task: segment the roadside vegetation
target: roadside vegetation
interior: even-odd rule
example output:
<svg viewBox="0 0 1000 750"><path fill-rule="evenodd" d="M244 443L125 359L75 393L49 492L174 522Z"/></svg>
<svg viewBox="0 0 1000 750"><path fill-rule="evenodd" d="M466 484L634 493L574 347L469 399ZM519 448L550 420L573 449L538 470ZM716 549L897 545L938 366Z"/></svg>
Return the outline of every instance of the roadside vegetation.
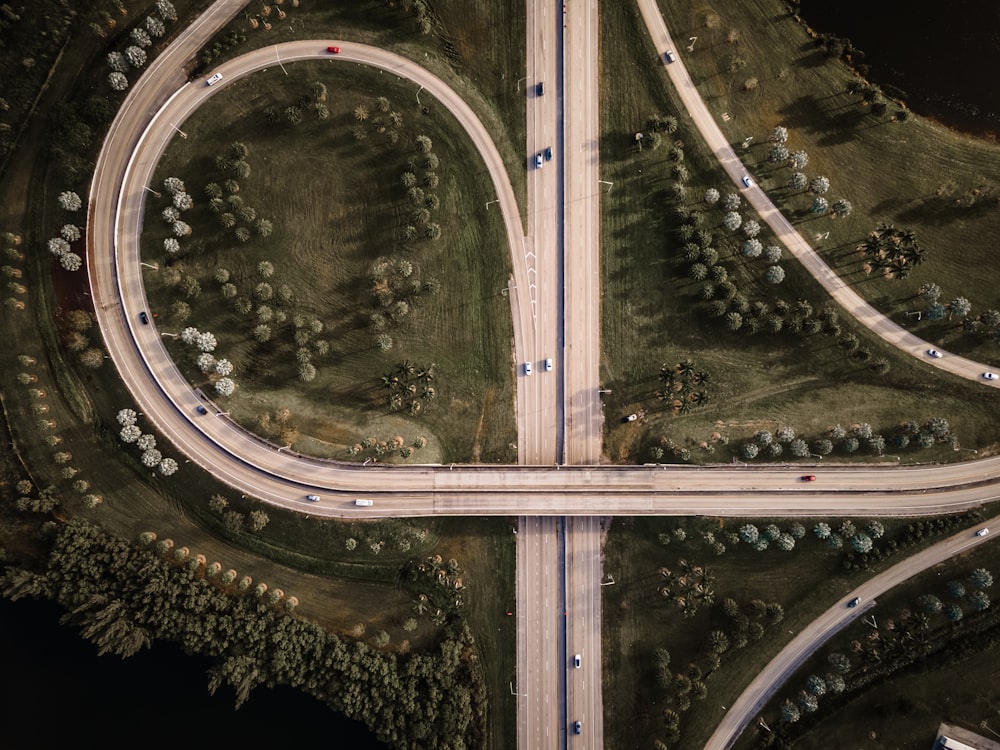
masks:
<svg viewBox="0 0 1000 750"><path fill-rule="evenodd" d="M788 682L762 714L770 732L759 726L749 728L736 747L747 748L817 747L864 742L871 747L915 747L931 743L942 720L975 729L995 723L1000 710L995 695L981 687L991 683L996 664L994 656L1000 636L1000 612L992 605L996 556L984 548L946 562L909 581L879 600L879 605L825 644Z"/></svg>
<svg viewBox="0 0 1000 750"><path fill-rule="evenodd" d="M232 632L255 633L248 643L272 628L292 634L284 652L293 662L322 642L349 648L380 675L383 664L446 679L452 660L461 678L439 694L448 703L473 698L452 714L476 746L510 746L514 729L513 704L500 699L514 670L513 589L513 543L507 519L343 524L275 509L236 494L184 461L135 408L105 356L86 290L84 237L89 174L102 134L123 96L160 48L207 3L190 0L161 2L99 3L80 11L54 1L3 20L12 35L35 35L45 54L24 46L8 46L0 64L19 85L6 91L1 120L4 150L0 235L5 291L5 353L2 358L5 443L16 450L3 452L0 561L8 568L2 580L8 595L52 596L78 612L66 615L104 650L124 654L165 637L177 641L177 630L151 622L170 611L159 598L188 583L200 589L183 616L205 624L201 605L232 610ZM250 153L232 160L231 174L195 175L188 185L155 186L178 216L156 218L166 237L187 245L198 223L185 221L211 200L200 191L208 181L244 180L244 199L254 195L238 162L254 161ZM233 685L241 694L259 684L288 681L271 662L209 650L218 662L212 685ZM369 705L367 721L374 731L459 736L457 725L420 725L433 711L392 709L394 719ZM372 458L387 450L424 450L423 433L394 426L366 449ZM99 568L104 547L140 566L127 582ZM378 410L390 414L390 392L381 380L406 360L401 356L371 375ZM263 407L273 439L298 426L282 409ZM266 238L270 207L259 203L248 206L261 215L246 223L256 242ZM466 151L447 134L434 146L435 155L458 158ZM270 272L258 262L251 272L277 289L279 259ZM509 334L492 332L486 339L509 354ZM29 124L10 104L24 85L16 107L37 106ZM34 101L34 72L45 73L48 89ZM60 565L61 593L40 581ZM225 356L213 361L213 376L225 377ZM226 239L236 247L243 242L232 227ZM356 714L339 696L328 703ZM407 445L395 446L396 433L407 434ZM423 564L434 574L409 575ZM393 173L393 190L400 191L401 174ZM497 290L507 278L499 262ZM462 374L442 390L453 394ZM428 354L423 365L447 361ZM387 704L407 706L397 694ZM432 108L413 119L436 117Z"/></svg>
<svg viewBox="0 0 1000 750"><path fill-rule="evenodd" d="M882 344L830 302L825 292L771 238L701 144L673 95L659 51L652 48L638 18L628 9L603 5L602 172L614 188L603 196L604 280L602 385L605 389L606 452L611 461L718 463L747 459L743 447L761 431L794 430L809 450L772 455L759 451L753 460L817 462L828 440L837 446L827 461L945 462L986 455L996 450L997 432L990 414L998 399L994 390L945 375ZM879 197L854 189L854 179L833 167L852 163L853 151L833 163L822 144L802 143L797 132L811 129L770 114L759 85L752 93L726 89L726 104L750 96L738 112L741 118L754 114L751 128L741 121L737 148L752 134L749 150L765 163L773 150L787 160L777 167L784 185L797 170L785 164L792 159L806 179L799 189L779 189L754 167L753 177L807 221L834 235L850 226L859 227L851 248L859 269L865 260L852 249L870 239L869 263L914 267L906 278L874 282L910 299L908 311L928 306L919 289L948 252L934 250L937 243L913 218L873 213L888 190L909 196L910 179L878 181ZM728 23L704 32L690 27L698 13L673 6L663 9L676 39L700 35L694 53L696 81L732 80L733 73L702 74L700 58L730 48L725 32L743 23L744 15L733 6ZM913 117L905 123L884 123L882 132L922 133L919 150L964 143L968 154L989 153L990 146L973 144ZM806 75L839 75L844 83L851 77L835 59L816 66L792 62L811 50L786 50L789 34L809 38L791 20L774 43L774 55L789 55L788 68ZM938 417L947 420L949 438L920 449L909 434L906 451L893 450L893 441L912 421L921 426ZM708 381L676 398L664 398L663 371L685 367L690 362ZM867 433L866 424L882 441L839 444L839 431ZM901 172L919 168L921 161L901 159L893 168ZM782 10L776 2L772 9L758 8L760 20L774 18ZM777 78L768 85L784 95L789 86ZM711 108L718 108L721 94L708 92ZM865 164L882 163L870 153ZM876 247L891 244L895 255ZM914 226L915 240L903 231ZM734 134L736 125L721 121Z"/></svg>
<svg viewBox="0 0 1000 750"><path fill-rule="evenodd" d="M192 381L244 426L300 451L343 460L438 462L515 461L509 304L500 293L510 270L501 226L482 211L490 195L478 179L471 146L454 121L444 114L422 115L404 85L373 72L322 62L288 64L286 77L277 67L226 87L183 126L190 138L174 140L154 180L162 197L149 199L143 238L149 298L173 357Z"/></svg>
<svg viewBox="0 0 1000 750"><path fill-rule="evenodd" d="M609 535L605 553L604 573L615 581L603 591L605 744L608 749L638 746L703 748L725 709L794 634L867 578L989 513L989 509L935 519L789 519L757 520L637 518L617 519Z"/></svg>

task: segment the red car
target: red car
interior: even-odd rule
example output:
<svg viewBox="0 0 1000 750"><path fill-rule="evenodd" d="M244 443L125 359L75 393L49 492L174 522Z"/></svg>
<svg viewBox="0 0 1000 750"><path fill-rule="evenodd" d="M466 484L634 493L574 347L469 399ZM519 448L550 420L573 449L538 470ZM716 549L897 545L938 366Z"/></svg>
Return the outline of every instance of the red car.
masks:
<svg viewBox="0 0 1000 750"><path fill-rule="evenodd" d="M327 47L327 52L332 54L336 54L340 53L340 48L337 46L331 46Z"/></svg>
<svg viewBox="0 0 1000 750"><path fill-rule="evenodd" d="M811 482L816 480L816 476L814 475L803 475L800 480L807 482Z"/></svg>

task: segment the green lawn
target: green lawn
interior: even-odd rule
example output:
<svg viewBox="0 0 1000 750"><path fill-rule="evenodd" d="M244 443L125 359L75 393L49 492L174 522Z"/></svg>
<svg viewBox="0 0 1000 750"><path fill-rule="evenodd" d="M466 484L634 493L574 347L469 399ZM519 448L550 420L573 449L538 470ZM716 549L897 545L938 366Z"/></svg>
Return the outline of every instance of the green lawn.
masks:
<svg viewBox="0 0 1000 750"><path fill-rule="evenodd" d="M801 519L804 534L790 551L782 551L773 541L764 552L727 537L749 522L763 535L772 522L781 532L795 535L794 523L786 519L741 521L706 518L665 519L653 518L617 519L607 539L604 569L616 582L603 590L605 745L609 750L649 747L657 738L671 747L703 747L722 717L722 706L730 705L756 675L796 633L867 578L972 522L965 515L953 517L950 524L911 543L906 543L908 520L883 520L884 535L873 543L884 554L881 560L870 559L867 568L847 567L848 552L833 550L828 542L819 540L813 530L820 519ZM657 650L670 652L669 675L672 683L678 673L691 677L693 664L706 691L701 699L692 690L688 708L681 706L677 688L659 683ZM760 624L762 631L747 634L745 645L739 646L737 622L726 611L727 598L738 604L750 629ZM720 666L712 668L708 659L712 630L725 632L729 646L720 653ZM754 599L769 605L776 603L784 610L781 618L753 613ZM679 738L670 737L662 711L673 710L679 715ZM699 599L699 582L709 598L687 615L684 606ZM843 519L824 519L837 533ZM853 518L855 531L865 531L866 521ZM886 552L894 542L899 548L895 554ZM722 543L722 554L712 545Z"/></svg>
<svg viewBox="0 0 1000 750"><path fill-rule="evenodd" d="M953 378L883 346L841 313L833 333L731 333L698 296L701 284L688 277L690 262L683 259L677 207L703 213L700 228L712 232L720 263L748 303L761 302L773 313L782 303L808 302L817 318L829 303L827 295L793 260L782 260L786 280L776 287L762 282L764 261L749 261L739 253L744 237L721 228L722 210L708 208L701 199L707 187L736 193L687 121L637 15L630 6L603 5L602 10L602 172L615 188L603 198L604 297L602 301L602 385L613 392L606 397L607 433L606 454L614 461L650 462L652 447L667 445L665 461L679 460L669 448L687 449L693 462L730 462L743 439L759 430L788 425L810 440L820 438L829 427L867 422L888 435L899 422L942 416L948 419L962 446L988 453L996 450L995 391ZM660 367L686 359L709 375L706 404L679 415L655 395ZM633 137L653 115L676 115L680 128L668 139L683 142L686 194L679 202L669 196L674 180L667 141L657 149L636 150ZM880 132L905 132L939 138L944 144L965 143L969 154L987 154L991 146L976 146L916 119L903 125L885 125ZM910 280L883 284L899 298L915 294L917 282L951 254L935 250ZM848 226L870 227L887 216L863 217L864 197L850 193L856 212L846 220L818 219L835 233ZM972 454L945 449L901 453L902 462L958 460ZM695 34L682 10L671 5L667 15L677 39ZM853 333L869 359L849 358L837 341ZM777 44L795 36L797 26L787 26L775 44L775 55L807 54ZM780 104L761 99L768 86L760 86L754 108L760 118ZM751 126L746 132L766 136L781 117ZM837 449L830 460L872 460L872 454L863 450L851 457ZM826 165L826 150L808 143L812 164ZM722 54L711 38L702 35L696 49ZM644 410L646 419L622 425L620 416ZM711 108L734 110L729 99L723 108L712 91L707 91ZM713 431L730 440L729 447L710 442ZM883 358L889 372L880 375L871 364ZM835 190L848 179L829 171ZM704 79L697 54L693 55L696 80ZM912 186L906 180L897 185L901 195L909 195ZM698 446L704 441L715 448L711 453ZM772 244L764 230L760 238L764 245ZM921 148L937 149L929 139ZM837 161L853 165L846 154Z"/></svg>
<svg viewBox="0 0 1000 750"><path fill-rule="evenodd" d="M817 218L801 220L804 234L831 233L819 246L827 261L863 295L892 318L930 341L987 363L1000 360L998 348L989 336L963 335L958 319L935 322L906 317L903 313L924 308L912 299L923 282L934 282L941 286L943 304L963 295L972 303L973 316L1000 305L992 275L969 271L987 266L1000 221L994 175L1000 162L997 144L959 134L917 116L894 122L899 106L890 103L884 115L874 115L844 88L854 75L816 46L780 0L722 0L709 7L688 3L660 3L675 40L698 36L693 53L682 52L685 62L721 127L735 145L754 135L754 142L743 154L746 164L789 216L795 217L809 206L813 197L789 192L785 186L792 170L767 164L768 135L777 124L789 129L788 149L808 152L807 177L826 175L830 180L829 202L845 197L855 206L848 219ZM865 275L854 246L881 221L912 229L926 252L926 259L906 280L884 280ZM748 92L743 84L754 78L759 84Z"/></svg>
<svg viewBox="0 0 1000 750"><path fill-rule="evenodd" d="M930 747L940 722L946 721L989 736L989 732L980 728L983 720L995 726L1000 715L1000 699L994 687L997 683L996 645L981 651L971 650L962 656L933 655L885 681L877 680L859 693L846 693L844 698L822 697L817 715L800 720L806 729L794 746L800 749L858 745L877 749ZM997 574L995 549L981 548L970 554L953 558L908 581L880 598L873 615L880 628L877 633L869 623L855 622L818 651L789 681L763 714L776 730L781 725L776 706L787 698L793 698L810 674L824 675L830 671L829 653L843 653L851 659L852 669L845 677L848 685L864 667L866 657L856 652L855 642L870 645L874 636L882 637L886 653L894 632L909 628L904 620L905 612L920 613L919 596L930 592L946 603L955 600L948 595L946 585L951 580L964 580L969 591L974 589L966 582L971 569L982 567ZM922 637L932 640L941 636L958 640L972 629L977 618L965 602L965 618L957 625L950 625L943 614L930 615L929 628ZM757 747L758 731L750 730L739 740L738 748ZM984 590L991 599L996 597L995 584Z"/></svg>
<svg viewBox="0 0 1000 750"><path fill-rule="evenodd" d="M144 237L146 259L166 268L148 286L153 310L163 313L161 326L170 333L189 325L214 332L220 342L215 356L231 359L238 388L233 399L220 399L220 405L250 429L260 429L260 415L288 408L300 438L285 440L299 449L346 460L348 448L370 436L383 441L399 434L406 446L426 437L428 448L414 451L411 462L514 461L513 388L509 307L500 293L510 270L501 224L483 210L490 191L466 137L446 114L421 115L404 84L368 71L320 62L288 65L288 78L275 68L226 89L183 125L192 138L174 142L160 166L156 183L171 175L183 178L197 205L183 216L195 230L176 258L165 259L161 241L170 232L159 215L168 198L149 201ZM239 181L238 199L274 223L273 235L242 244L219 225L202 190L209 181L226 182L212 161L236 139L247 145L250 176ZM416 418L407 415L408 397L399 412L389 412L380 378L405 361L424 368L434 363L436 395ZM405 240L403 233L417 207L399 181L410 170L420 182L435 174L440 183L422 189L441 203L428 211L430 222L440 227L441 240ZM281 112L308 93L312 82L325 83L330 114L325 123L306 118L299 126L268 122L264 113L271 107ZM372 268L380 262L405 265L409 273L388 305L375 298ZM211 392L211 383L193 367L196 351L174 338L169 346L194 383ZM318 375L309 383L297 383L298 350L308 348ZM422 134L430 137L438 167L428 169L413 140ZM179 286L166 286L179 275L196 278L202 290L198 298L187 298ZM227 300L213 274L221 267L229 271L237 296ZM193 314L184 323L167 312L177 299L187 299ZM266 343L255 342L251 332L263 322L273 331ZM251 314L236 313L233 303L244 297L254 303ZM261 299L255 287L265 281L274 289L273 299ZM377 335L389 335L393 344L388 352L377 349ZM265 279L256 270L262 260L273 264L273 275ZM369 120L359 124L353 112L359 105L369 110ZM378 97L386 97L392 112L378 112ZM367 139L358 142L351 132L363 127ZM323 325L319 333L306 330L314 319ZM291 300L280 300L283 285L291 292ZM440 287L435 294L425 288L433 282ZM396 312L401 298L409 311ZM389 122L397 113L402 125Z"/></svg>

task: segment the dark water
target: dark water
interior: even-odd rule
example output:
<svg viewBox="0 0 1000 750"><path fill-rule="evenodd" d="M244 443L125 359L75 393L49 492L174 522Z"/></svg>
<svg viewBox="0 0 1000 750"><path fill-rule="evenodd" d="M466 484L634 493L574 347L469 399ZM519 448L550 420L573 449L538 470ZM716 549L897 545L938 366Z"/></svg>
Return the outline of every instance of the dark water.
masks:
<svg viewBox="0 0 1000 750"><path fill-rule="evenodd" d="M314 746L386 750L361 725L333 713L315 700L290 689L256 690L238 712L233 710L233 692L220 689L213 698L206 689L208 660L188 657L169 644L159 644L129 659L96 655L96 647L80 638L77 628L60 626L57 621L63 610L51 603L22 600L16 603L0 599L0 747L18 750L152 748L244 748Z"/></svg>
<svg viewBox="0 0 1000 750"><path fill-rule="evenodd" d="M849 39L866 54L863 62L870 65L869 80L878 84L890 84L906 91L908 105L916 112L930 116L953 127L972 132L1000 132L1000 87L994 82L1000 67L1000 3L995 0L951 0L947 2L922 3L911 0L801 0L800 13L815 31Z"/></svg>

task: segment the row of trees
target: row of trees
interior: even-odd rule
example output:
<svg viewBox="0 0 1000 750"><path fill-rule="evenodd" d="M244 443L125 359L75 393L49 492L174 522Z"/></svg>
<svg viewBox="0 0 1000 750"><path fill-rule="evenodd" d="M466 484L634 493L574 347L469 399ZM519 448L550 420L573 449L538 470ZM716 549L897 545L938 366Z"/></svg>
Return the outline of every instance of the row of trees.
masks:
<svg viewBox="0 0 1000 750"><path fill-rule="evenodd" d="M795 430L789 426L783 426L774 433L768 430L760 430L751 438L744 442L741 448L741 456L747 460L762 458L776 459L785 456L786 452L796 459L812 456L824 457L838 450L850 456L864 446L874 455L883 455L888 447L898 452L911 448L927 449L940 444L956 446L959 438L951 430L947 420L936 416L921 423L910 420L899 423L887 430L888 437L875 431L869 423L859 423L847 428L837 424L827 429L824 436L808 442L804 439L796 436Z"/></svg>
<svg viewBox="0 0 1000 750"><path fill-rule="evenodd" d="M132 408L124 408L117 413L116 420L121 427L119 438L124 444L134 444L141 453L141 463L148 468L158 469L162 476L171 476L179 470L179 464L175 459L163 456L162 452L156 448L157 442L155 436L148 433L143 433L137 423L138 415Z"/></svg>
<svg viewBox="0 0 1000 750"><path fill-rule="evenodd" d="M165 21L176 21L177 15L174 6L167 0L157 0L157 15L148 15L143 23L132 28L129 35L129 44L123 52L113 51L108 54L106 60L111 71L108 77L109 84L113 90L121 92L126 90L130 84L127 74L130 70L139 70L144 67L147 61L147 49L151 47L154 39L162 37L166 34Z"/></svg>
<svg viewBox="0 0 1000 750"><path fill-rule="evenodd" d="M248 582L217 564L207 565L191 552L179 559L173 545L154 541L148 533L138 545L110 535L78 518L59 527L44 570L8 569L1 582L7 597L43 596L57 600L67 611L66 620L79 626L85 636L105 652L127 656L160 639L176 642L185 652L211 657L210 690L229 684L235 691L237 707L260 685L284 685L299 689L350 717L363 722L382 741L401 748L435 747L456 749L484 745L486 701L482 674L470 633L460 622L446 629L437 647L429 652L403 656L371 649L363 642L348 642L288 612L289 598Z"/></svg>

